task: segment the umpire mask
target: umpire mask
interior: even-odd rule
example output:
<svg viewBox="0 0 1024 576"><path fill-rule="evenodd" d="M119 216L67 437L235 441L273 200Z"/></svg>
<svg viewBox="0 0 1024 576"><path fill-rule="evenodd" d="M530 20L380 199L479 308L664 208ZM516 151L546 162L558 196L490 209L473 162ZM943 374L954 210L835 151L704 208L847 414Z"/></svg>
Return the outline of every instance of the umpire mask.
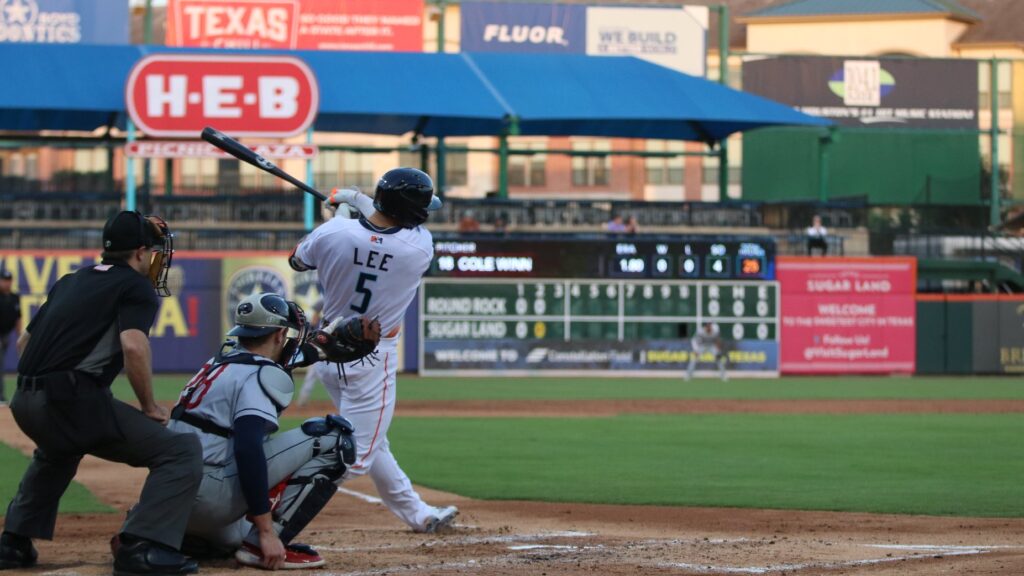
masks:
<svg viewBox="0 0 1024 576"><path fill-rule="evenodd" d="M165 297L171 295L166 281L173 254L173 236L166 222L160 217L153 215L147 216L137 211L124 210L114 215L106 223L103 230L103 254L133 251L143 248L151 250L148 266L144 274L150 279L157 294Z"/></svg>
<svg viewBox="0 0 1024 576"><path fill-rule="evenodd" d="M161 218L153 214L144 218L147 227L152 235L153 247L148 276L159 296L166 297L171 295L167 282L167 278L170 268L174 251L173 246L173 235L169 230L167 223Z"/></svg>

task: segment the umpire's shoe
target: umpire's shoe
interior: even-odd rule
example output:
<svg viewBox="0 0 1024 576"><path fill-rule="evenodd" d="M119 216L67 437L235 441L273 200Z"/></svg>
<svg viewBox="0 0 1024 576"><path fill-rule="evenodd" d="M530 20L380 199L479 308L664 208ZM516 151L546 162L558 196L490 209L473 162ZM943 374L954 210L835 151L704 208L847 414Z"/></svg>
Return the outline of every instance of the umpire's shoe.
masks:
<svg viewBox="0 0 1024 576"><path fill-rule="evenodd" d="M0 570L23 568L34 566L37 561L37 553L29 538L4 531L0 537Z"/></svg>
<svg viewBox="0 0 1024 576"><path fill-rule="evenodd" d="M120 544L114 558L114 568L113 572L115 576L151 576L160 575L173 576L198 573L198 565L196 561L189 558L177 551L148 540L127 538L121 534Z"/></svg>

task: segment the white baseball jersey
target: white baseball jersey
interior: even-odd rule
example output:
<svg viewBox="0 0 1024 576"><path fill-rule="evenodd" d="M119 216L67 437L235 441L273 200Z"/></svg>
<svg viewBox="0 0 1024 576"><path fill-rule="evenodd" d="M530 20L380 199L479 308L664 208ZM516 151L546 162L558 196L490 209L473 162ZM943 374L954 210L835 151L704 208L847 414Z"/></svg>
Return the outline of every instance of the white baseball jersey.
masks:
<svg viewBox="0 0 1024 576"><path fill-rule="evenodd" d="M263 391L259 378L290 378L284 370L275 365L255 365L239 363L215 365L215 358L211 358L190 381L182 393L179 402L184 403L187 412L222 428L233 429L234 421L241 416L253 415L265 419L268 433L278 430L278 412L270 397ZM168 425L169 429L176 432L196 433L201 440L204 463L208 465L222 466L234 459L233 439L200 430L187 423L172 419ZM239 352L233 351L224 355L225 359ZM261 356L253 355L257 360L269 361ZM276 371L282 373L271 375L266 371Z"/></svg>
<svg viewBox="0 0 1024 576"><path fill-rule="evenodd" d="M433 257L432 234L422 226L410 229L395 227L385 229L377 227L363 218L356 219L334 218L316 228L296 249L295 256L303 263L318 270L319 280L325 289L323 315L324 323L355 315L379 318L384 337L395 334L418 288L420 279L427 270Z"/></svg>
<svg viewBox="0 0 1024 576"><path fill-rule="evenodd" d="M423 501L391 452L387 435L397 399L397 329L433 257L432 235L425 227L379 229L364 218L355 220L336 217L314 230L296 249L295 257L306 265L316 267L324 290L324 322L355 315L379 316L383 334L376 359L351 363L341 370L332 365L318 373L339 410L355 427L357 460L346 472L345 479L365 474L370 475L384 504L414 530L422 530L428 519L439 514L439 510ZM363 204L369 199L356 198Z"/></svg>
<svg viewBox="0 0 1024 576"><path fill-rule="evenodd" d="M699 351L712 350L716 348L720 332L717 324L710 324L711 328L710 333L706 331L706 327L702 326L692 338L691 341L694 351Z"/></svg>

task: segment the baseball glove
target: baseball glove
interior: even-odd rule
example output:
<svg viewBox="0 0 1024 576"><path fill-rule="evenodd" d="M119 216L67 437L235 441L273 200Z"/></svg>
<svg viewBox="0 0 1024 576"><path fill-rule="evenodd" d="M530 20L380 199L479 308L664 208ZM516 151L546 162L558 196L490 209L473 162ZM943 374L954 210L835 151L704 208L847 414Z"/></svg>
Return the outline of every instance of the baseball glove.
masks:
<svg viewBox="0 0 1024 576"><path fill-rule="evenodd" d="M309 341L318 351L321 360L338 363L344 363L358 360L370 354L377 348L381 334L381 328L378 320L364 317L354 317L332 324L312 334Z"/></svg>

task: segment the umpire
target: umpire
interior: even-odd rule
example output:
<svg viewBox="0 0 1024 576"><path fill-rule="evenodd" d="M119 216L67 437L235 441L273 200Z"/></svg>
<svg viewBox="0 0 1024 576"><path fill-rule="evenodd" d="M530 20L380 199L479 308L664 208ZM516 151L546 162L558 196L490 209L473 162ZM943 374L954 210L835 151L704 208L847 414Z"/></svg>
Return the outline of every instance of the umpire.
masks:
<svg viewBox="0 0 1024 576"><path fill-rule="evenodd" d="M22 326L19 294L12 291L13 276L9 270L0 268L0 404L5 404L7 400L4 376L4 365L12 333L16 339L21 331Z"/></svg>
<svg viewBox="0 0 1024 576"><path fill-rule="evenodd" d="M37 556L31 538L53 538L59 501L74 476L84 453L150 470L137 505L130 510L120 533L121 544L114 556L114 574L118 576L161 574L174 575L198 572L197 563L178 552L202 475L202 452L197 436L167 431L168 411L154 401L151 377L151 352L147 335L159 307L155 291L167 296L166 277L172 253L171 234L162 219L126 210L109 219L104 227L102 263L82 268L58 280L16 345L20 355L18 385L10 406L17 424L38 446L7 512L4 529L0 539L0 570L34 566ZM112 397L110 385L123 366L141 406L141 411Z"/></svg>

